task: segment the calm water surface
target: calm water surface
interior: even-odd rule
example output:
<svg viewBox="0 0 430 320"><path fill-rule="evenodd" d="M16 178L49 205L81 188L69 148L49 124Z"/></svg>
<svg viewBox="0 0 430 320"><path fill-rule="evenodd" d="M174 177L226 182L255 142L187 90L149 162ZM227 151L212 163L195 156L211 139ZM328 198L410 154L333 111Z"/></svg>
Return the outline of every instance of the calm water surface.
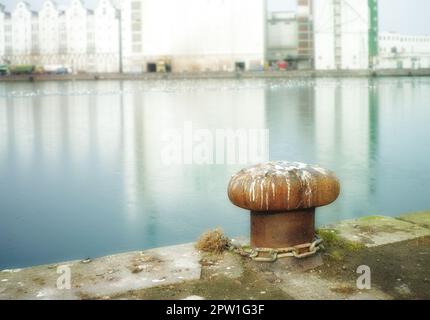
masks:
<svg viewBox="0 0 430 320"><path fill-rule="evenodd" d="M229 203L225 190L230 176L243 165L164 165L160 158L163 132L173 128L181 129L185 123L192 122L195 129L270 129L270 159L316 163L336 171L342 183L342 195L335 204L319 210L317 217L319 225L371 214L397 215L404 212L430 209L430 78L389 78L376 80L360 79L292 81L237 80L217 81L129 82L0 83L0 268L18 267L90 257L192 241L206 230L220 225L231 236L248 234L249 214Z"/></svg>

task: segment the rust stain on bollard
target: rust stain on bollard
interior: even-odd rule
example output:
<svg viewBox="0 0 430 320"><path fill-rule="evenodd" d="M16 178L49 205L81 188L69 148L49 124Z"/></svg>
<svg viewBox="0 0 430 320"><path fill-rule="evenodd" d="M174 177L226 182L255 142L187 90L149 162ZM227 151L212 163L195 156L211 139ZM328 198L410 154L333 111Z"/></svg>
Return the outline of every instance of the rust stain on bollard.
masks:
<svg viewBox="0 0 430 320"><path fill-rule="evenodd" d="M232 204L251 211L251 247L256 248L286 248L313 242L315 235L315 208L327 205L335 201L340 193L340 183L333 172L317 166L280 161L262 164L242 170L233 176L228 187L228 194Z"/></svg>

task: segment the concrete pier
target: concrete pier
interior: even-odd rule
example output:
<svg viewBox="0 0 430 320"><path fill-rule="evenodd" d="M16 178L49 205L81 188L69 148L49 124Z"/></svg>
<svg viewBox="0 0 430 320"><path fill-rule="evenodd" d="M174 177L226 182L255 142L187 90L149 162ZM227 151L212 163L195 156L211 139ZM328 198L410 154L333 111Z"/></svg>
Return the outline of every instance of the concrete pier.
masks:
<svg viewBox="0 0 430 320"><path fill-rule="evenodd" d="M415 77L430 76L430 69L389 69L385 70L304 70L268 71L224 72L203 72L193 73L189 72L177 73L138 73L134 74L116 73L85 73L61 75L36 74L28 75L18 75L0 76L0 82L33 81L69 81L110 80L178 80L225 79L280 79L311 78L345 78L368 77Z"/></svg>
<svg viewBox="0 0 430 320"><path fill-rule="evenodd" d="M272 264L256 263L230 252L219 255L209 255L196 251L193 244L188 244L137 252L127 253L82 261L76 261L12 270L0 271L0 300L17 299L248 299L252 300L267 299L303 299L307 300L330 299L430 299L430 212L421 212L394 218L378 216L345 221L320 229L320 234L325 240L325 250L313 258L302 260L291 258ZM371 273L371 289L361 289L357 287L358 271L359 266L368 266ZM71 288L59 289L58 280L64 270L70 270Z"/></svg>

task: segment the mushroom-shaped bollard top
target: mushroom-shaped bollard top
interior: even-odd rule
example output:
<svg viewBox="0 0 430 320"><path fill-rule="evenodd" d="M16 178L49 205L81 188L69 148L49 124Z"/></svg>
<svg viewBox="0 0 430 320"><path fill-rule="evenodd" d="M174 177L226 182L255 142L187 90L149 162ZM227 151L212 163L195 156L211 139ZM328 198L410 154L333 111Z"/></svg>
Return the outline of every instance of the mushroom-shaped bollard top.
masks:
<svg viewBox="0 0 430 320"><path fill-rule="evenodd" d="M279 161L261 164L242 170L231 178L228 189L228 196L232 203L241 208L250 210L254 212L283 212L314 208L327 205L335 201L339 195L340 191L340 185L339 181L333 172L317 166L294 162Z"/></svg>

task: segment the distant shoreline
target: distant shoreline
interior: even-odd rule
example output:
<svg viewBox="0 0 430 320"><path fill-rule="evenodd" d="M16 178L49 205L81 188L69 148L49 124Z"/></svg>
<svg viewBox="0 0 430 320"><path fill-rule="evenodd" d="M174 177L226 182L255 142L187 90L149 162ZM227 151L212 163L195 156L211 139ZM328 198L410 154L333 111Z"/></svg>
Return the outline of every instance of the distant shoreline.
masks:
<svg viewBox="0 0 430 320"><path fill-rule="evenodd" d="M388 70L334 70L326 71L306 70L272 71L258 72L260 71L234 72L211 72L189 73L142 73L138 74L120 73L88 73L60 75L37 74L27 75L16 75L0 76L0 82L65 81L118 80L199 80L208 79L206 80L216 79L284 79L307 78L321 78L330 77L334 78L355 77L407 77L430 76L430 69L390 69Z"/></svg>

